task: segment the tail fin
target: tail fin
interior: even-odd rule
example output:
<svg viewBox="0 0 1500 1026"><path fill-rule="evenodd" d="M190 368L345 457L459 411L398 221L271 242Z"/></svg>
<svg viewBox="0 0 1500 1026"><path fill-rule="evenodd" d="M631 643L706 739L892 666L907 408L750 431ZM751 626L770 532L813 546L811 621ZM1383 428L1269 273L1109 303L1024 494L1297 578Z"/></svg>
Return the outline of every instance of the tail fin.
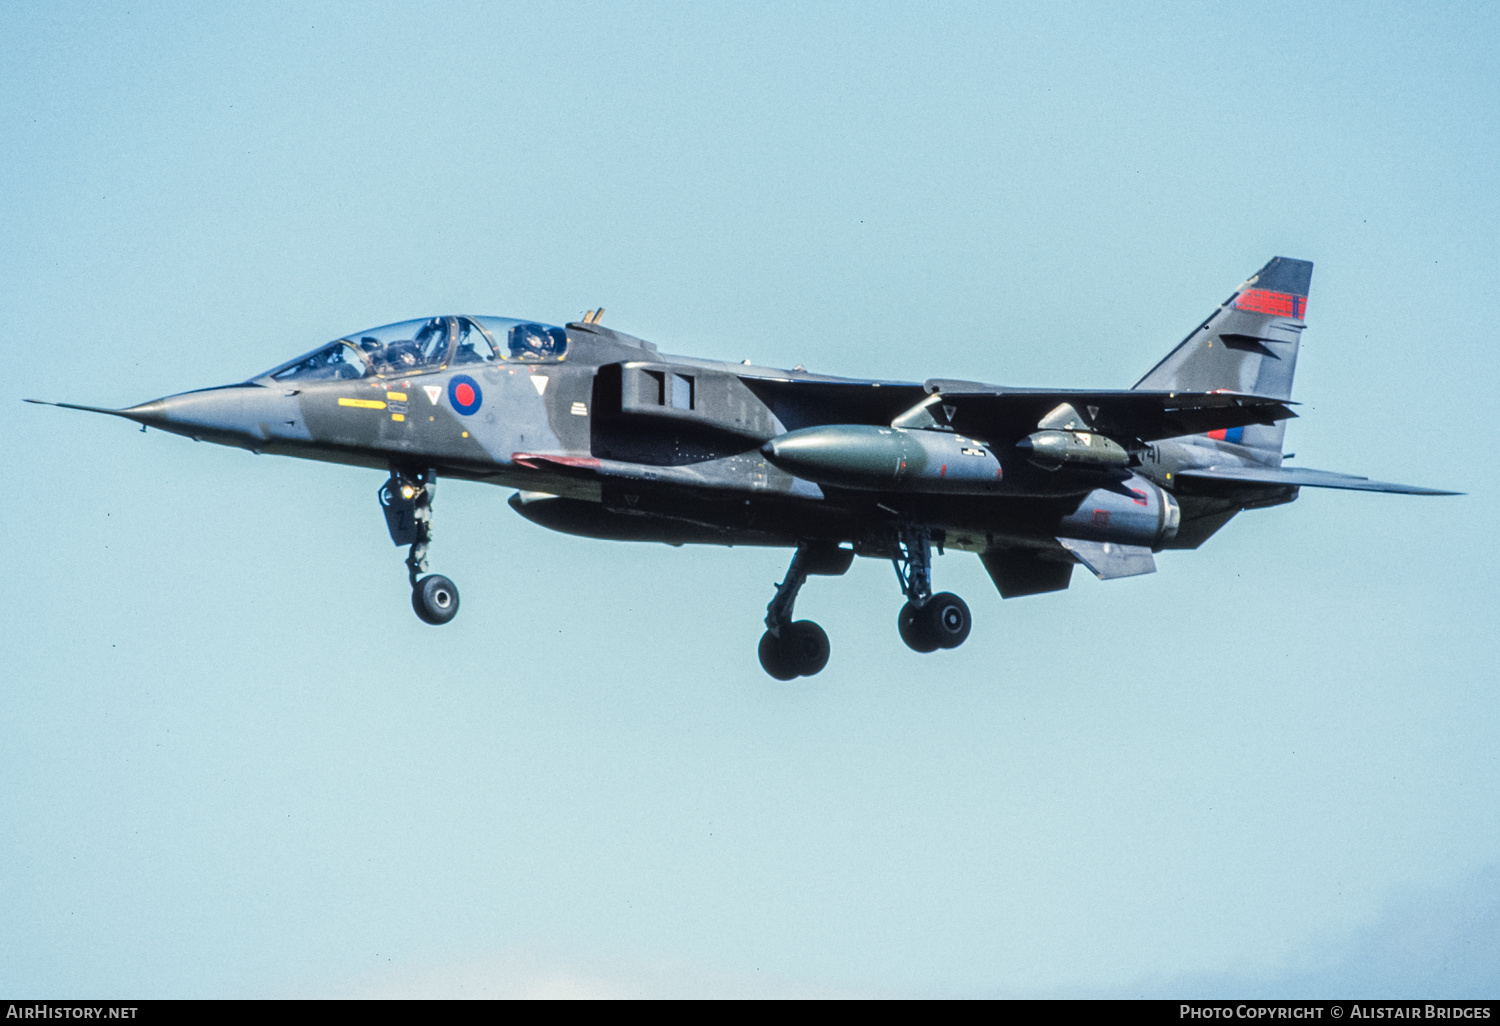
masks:
<svg viewBox="0 0 1500 1026"><path fill-rule="evenodd" d="M1139 390L1206 391L1225 389L1286 399L1290 398L1301 334L1306 325L1306 308L1313 263L1277 256L1240 287L1194 331L1132 387ZM1272 426L1254 425L1210 433L1209 438L1254 449L1257 458L1279 466L1285 421Z"/></svg>

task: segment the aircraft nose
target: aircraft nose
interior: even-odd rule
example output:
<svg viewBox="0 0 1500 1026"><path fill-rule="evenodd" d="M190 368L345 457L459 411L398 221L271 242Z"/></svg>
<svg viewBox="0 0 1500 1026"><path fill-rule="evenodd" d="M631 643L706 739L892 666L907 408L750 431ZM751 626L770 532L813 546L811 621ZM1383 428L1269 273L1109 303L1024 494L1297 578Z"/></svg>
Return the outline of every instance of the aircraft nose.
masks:
<svg viewBox="0 0 1500 1026"><path fill-rule="evenodd" d="M288 404L292 402L279 391L256 385L235 385L190 392L161 398L119 411L120 415L145 425L200 440L252 448L271 440L297 434L300 418Z"/></svg>

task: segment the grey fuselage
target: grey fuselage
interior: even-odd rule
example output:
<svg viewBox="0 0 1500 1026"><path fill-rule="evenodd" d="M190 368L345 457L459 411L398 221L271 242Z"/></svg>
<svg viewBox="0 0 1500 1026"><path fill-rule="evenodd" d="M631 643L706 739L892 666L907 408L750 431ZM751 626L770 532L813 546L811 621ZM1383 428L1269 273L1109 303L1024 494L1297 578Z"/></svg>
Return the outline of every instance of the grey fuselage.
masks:
<svg viewBox="0 0 1500 1026"><path fill-rule="evenodd" d="M928 525L937 544L984 553L999 546L1046 550L1065 560L1056 543L1058 532L1159 548L1172 542L1181 522L1175 498L1161 486L1184 457L1167 445L1154 446L1136 468L1040 469L1015 447L1016 438L974 438L932 426L893 427L891 423L927 399L929 390L915 383L863 381L659 354L653 345L595 324L573 323L561 355L452 362L452 354L416 371L366 369L360 378L297 376L283 366L246 383L177 395L118 412L131 419L178 434L267 453L386 469L407 469L515 488L512 506L533 522L568 533L615 540L793 546L806 541L850 543L857 552L884 556L890 525L909 520ZM851 432L852 472L798 476L775 461L773 439L817 429Z"/></svg>

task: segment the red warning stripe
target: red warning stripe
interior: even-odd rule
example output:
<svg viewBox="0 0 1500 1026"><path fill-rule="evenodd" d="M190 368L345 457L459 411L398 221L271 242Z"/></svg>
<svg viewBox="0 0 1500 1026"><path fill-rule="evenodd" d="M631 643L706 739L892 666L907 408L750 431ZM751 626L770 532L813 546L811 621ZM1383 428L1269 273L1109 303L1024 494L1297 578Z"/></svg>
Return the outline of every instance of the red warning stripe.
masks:
<svg viewBox="0 0 1500 1026"><path fill-rule="evenodd" d="M529 469L538 470L547 468L537 465L544 464L562 468L589 470L597 470L603 465L598 458L516 452L511 454L513 462Z"/></svg>
<svg viewBox="0 0 1500 1026"><path fill-rule="evenodd" d="M1302 320L1306 313L1307 297L1258 289L1249 289L1239 295L1232 304L1235 309Z"/></svg>

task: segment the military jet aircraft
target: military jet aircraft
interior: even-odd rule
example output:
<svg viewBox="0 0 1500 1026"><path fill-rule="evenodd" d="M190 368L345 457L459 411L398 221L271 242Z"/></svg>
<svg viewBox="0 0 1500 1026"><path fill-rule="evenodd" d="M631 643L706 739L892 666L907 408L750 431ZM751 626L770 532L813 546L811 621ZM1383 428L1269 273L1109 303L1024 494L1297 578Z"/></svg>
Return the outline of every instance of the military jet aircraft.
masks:
<svg viewBox="0 0 1500 1026"><path fill-rule="evenodd" d="M1036 389L939 379L916 382L864 380L661 354L654 344L601 325L602 309L564 327L524 320L458 314L413 320L344 336L242 383L179 394L124 409L52 404L114 415L180 435L261 452L368 467L389 474L377 493L393 542L404 547L414 610L427 624L447 624L459 610L459 593L450 578L426 572L436 481L445 477L517 488L509 503L524 518L557 531L608 540L788 547L796 552L768 608L758 656L766 672L781 681L819 673L830 658L828 636L815 622L794 619L793 606L807 575L843 575L856 555L892 560L904 599L897 622L902 641L921 654L960 646L971 631L970 609L956 594L933 592L931 551L974 551L1004 599L1066 589L1076 564L1105 580L1151 573L1160 549L1195 549L1239 512L1293 501L1304 486L1435 495L1451 493L1284 465L1283 440L1312 270L1310 262L1276 257L1241 286L1129 390Z"/></svg>

